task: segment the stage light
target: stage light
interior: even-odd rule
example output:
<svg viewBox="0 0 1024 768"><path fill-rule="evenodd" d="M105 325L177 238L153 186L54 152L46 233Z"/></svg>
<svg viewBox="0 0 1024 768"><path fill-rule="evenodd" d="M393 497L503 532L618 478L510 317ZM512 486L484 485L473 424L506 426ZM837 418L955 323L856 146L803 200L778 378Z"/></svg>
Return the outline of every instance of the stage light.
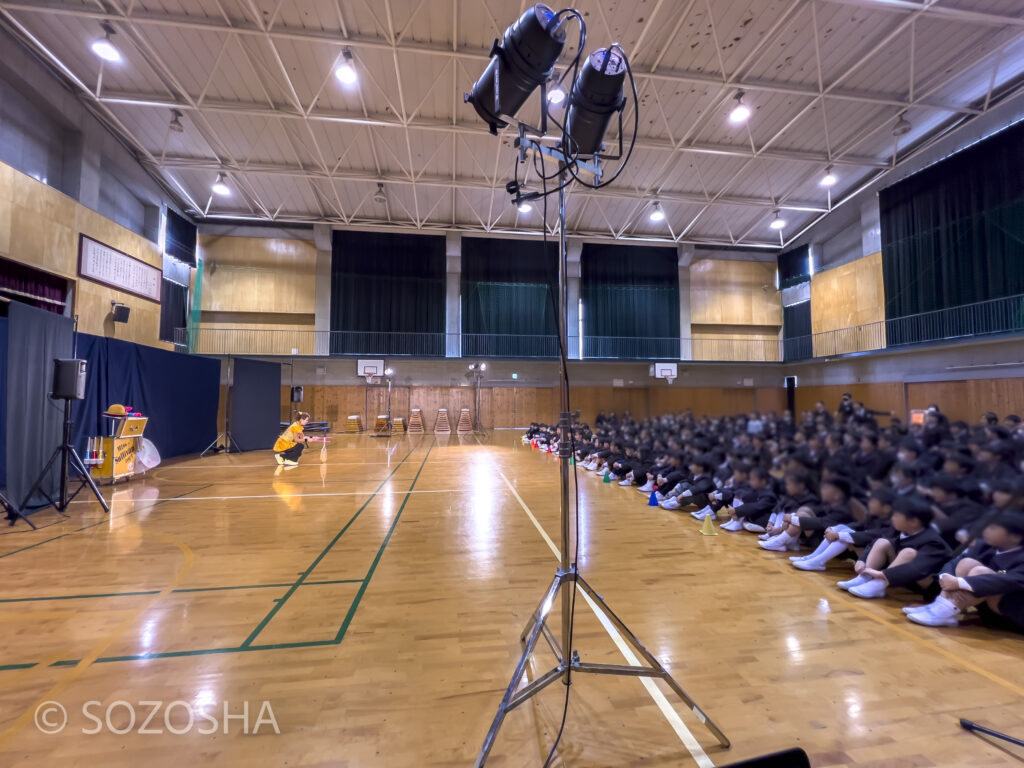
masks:
<svg viewBox="0 0 1024 768"><path fill-rule="evenodd" d="M547 97L548 102L553 105L559 105L565 100L566 94L560 85L556 85L548 92Z"/></svg>
<svg viewBox="0 0 1024 768"><path fill-rule="evenodd" d="M786 225L786 221L782 218L780 212L776 209L774 219L770 223L770 227L775 230L779 230L783 229Z"/></svg>
<svg viewBox="0 0 1024 768"><path fill-rule="evenodd" d="M102 59L108 62L117 63L121 61L122 57L119 51L113 44L110 37L116 33L113 28L108 22L103 22L101 25L105 33L103 37L92 42L91 49L94 53Z"/></svg>
<svg viewBox="0 0 1024 768"><path fill-rule="evenodd" d="M358 79L358 74L354 66L352 54L350 50L346 48L342 52L343 62L335 69L335 75L340 82L346 85L352 85L356 83Z"/></svg>
<svg viewBox="0 0 1024 768"><path fill-rule="evenodd" d="M385 369L384 374L386 377L390 377L394 375L394 370L390 367Z"/></svg>
<svg viewBox="0 0 1024 768"><path fill-rule="evenodd" d="M225 182L223 173L219 173L216 180L212 186L212 191L216 194L223 196L228 196L231 194L231 190Z"/></svg>
<svg viewBox="0 0 1024 768"><path fill-rule="evenodd" d="M513 117L535 89L549 78L565 44L565 34L555 13L545 4L537 4L530 8L506 30L501 41L495 40L491 50L491 61L468 95L464 93L464 101L472 104L493 134L508 124L500 116Z"/></svg>
<svg viewBox="0 0 1024 768"><path fill-rule="evenodd" d="M172 109L172 118L169 125L169 131L177 133L184 133L184 127L181 121L182 113L177 109Z"/></svg>
<svg viewBox="0 0 1024 768"><path fill-rule="evenodd" d="M736 105L731 111L729 115L730 122L737 124L742 123L749 119L751 112L750 107L743 103L744 91L739 91L735 97Z"/></svg>
<svg viewBox="0 0 1024 768"><path fill-rule="evenodd" d="M609 48L595 50L587 59L572 89L566 117L566 132L570 138L569 152L581 155L592 155L600 152L604 136L612 115L623 108L625 101L622 94L626 71L626 62L620 51Z"/></svg>
<svg viewBox="0 0 1024 768"><path fill-rule="evenodd" d="M825 173L820 182L821 185L827 187L831 187L837 182L837 178L833 171L833 166L831 164L826 168Z"/></svg>
<svg viewBox="0 0 1024 768"><path fill-rule="evenodd" d="M482 371L486 371L487 367L487 364L482 362L481 364L480 362L480 370Z"/></svg>
<svg viewBox="0 0 1024 768"><path fill-rule="evenodd" d="M529 213L532 209L532 205L526 201L521 201L517 207L519 212L523 214Z"/></svg>
<svg viewBox="0 0 1024 768"><path fill-rule="evenodd" d="M650 222L662 222L665 218L665 213L661 206L660 202L655 202L649 215Z"/></svg>

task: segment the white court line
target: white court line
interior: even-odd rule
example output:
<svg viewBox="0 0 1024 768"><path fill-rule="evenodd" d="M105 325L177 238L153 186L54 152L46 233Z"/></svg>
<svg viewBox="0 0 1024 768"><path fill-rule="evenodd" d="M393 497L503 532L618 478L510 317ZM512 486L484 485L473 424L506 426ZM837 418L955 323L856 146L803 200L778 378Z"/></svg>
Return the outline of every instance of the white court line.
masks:
<svg viewBox="0 0 1024 768"><path fill-rule="evenodd" d="M332 497L374 495L375 491L368 491L319 493L276 494L199 497L192 496L177 498L153 499L153 501L165 502L186 501L247 499L281 498ZM395 491L391 489L384 489L378 492L382 494L391 493L397 493L403 495L410 493L472 493L475 489L457 489L426 490L412 491ZM71 501L72 504L86 504L95 503L91 500Z"/></svg>
<svg viewBox="0 0 1024 768"><path fill-rule="evenodd" d="M701 768L714 768L714 764L662 692L652 678L638 678L648 692L679 738ZM639 666L641 662L625 642L620 634L584 589L578 589L620 652L630 665ZM555 556L560 561L561 557L559 549L550 538L512 484L497 465L496 470Z"/></svg>

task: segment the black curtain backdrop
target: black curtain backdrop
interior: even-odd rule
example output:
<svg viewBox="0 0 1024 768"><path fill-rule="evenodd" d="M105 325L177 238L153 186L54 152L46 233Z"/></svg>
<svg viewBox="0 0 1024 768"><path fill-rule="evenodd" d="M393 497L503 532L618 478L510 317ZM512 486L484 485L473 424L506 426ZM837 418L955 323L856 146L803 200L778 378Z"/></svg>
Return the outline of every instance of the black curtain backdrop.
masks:
<svg viewBox="0 0 1024 768"><path fill-rule="evenodd" d="M270 450L280 432L281 364L237 358L233 358L230 422L231 436L241 451Z"/></svg>
<svg viewBox="0 0 1024 768"><path fill-rule="evenodd" d="M116 403L128 406L149 418L144 436L153 442L163 459L186 454L199 453L216 438L221 363L218 359L165 351L120 340L85 334L78 334L78 356L87 360L86 397L73 403L73 444L83 456L88 436L106 435L102 414L111 405Z"/></svg>
<svg viewBox="0 0 1024 768"><path fill-rule="evenodd" d="M350 333L332 334L331 354L402 354L432 356L445 356L445 284L446 274L445 237L434 236L345 231L334 231L333 237L331 312L331 330Z"/></svg>
<svg viewBox="0 0 1024 768"><path fill-rule="evenodd" d="M680 352L678 256L676 248L646 247L585 243L582 252L582 282L584 345L584 357L632 357L678 359ZM631 339L642 339L647 341L638 342Z"/></svg>
<svg viewBox="0 0 1024 768"><path fill-rule="evenodd" d="M556 319L558 252L557 243L524 240L475 238L463 238L461 259L462 349L463 356L553 357L557 355L557 324Z"/></svg>
<svg viewBox="0 0 1024 768"><path fill-rule="evenodd" d="M879 192L886 318L890 319L1024 293L1024 123L1020 123ZM903 341L890 335L889 344Z"/></svg>
<svg viewBox="0 0 1024 768"><path fill-rule="evenodd" d="M7 399L4 395L0 400L0 489L6 488L7 466L6 458L7 454L6 438L7 430ZM7 357L8 335L8 321L6 317L0 317L0 378L4 383L5 391L7 386Z"/></svg>
<svg viewBox="0 0 1024 768"><path fill-rule="evenodd" d="M188 288L168 279L161 279L161 304L159 338L164 341L174 342L174 329L186 327L187 298Z"/></svg>
<svg viewBox="0 0 1024 768"><path fill-rule="evenodd" d="M39 270L27 265L0 258L0 293L13 301L18 301L57 314L63 314L68 291L66 279ZM48 299L53 301L43 301Z"/></svg>
<svg viewBox="0 0 1024 768"><path fill-rule="evenodd" d="M783 362L811 359L813 355L811 312L811 305L809 300L783 308Z"/></svg>
<svg viewBox="0 0 1024 768"><path fill-rule="evenodd" d="M779 281L780 289L788 288L806 282L810 280L810 270L809 257L810 249L809 245L804 245L779 255L777 262L779 273Z"/></svg>
<svg viewBox="0 0 1024 768"><path fill-rule="evenodd" d="M55 448L59 447L62 438L63 402L50 399L54 358L72 358L73 336L73 323L71 319L12 301L9 310L7 365L6 369L7 429L7 484L9 502L25 511L48 503L40 493L27 500L26 495L43 469ZM42 488L52 498L59 492L59 461L47 475Z"/></svg>

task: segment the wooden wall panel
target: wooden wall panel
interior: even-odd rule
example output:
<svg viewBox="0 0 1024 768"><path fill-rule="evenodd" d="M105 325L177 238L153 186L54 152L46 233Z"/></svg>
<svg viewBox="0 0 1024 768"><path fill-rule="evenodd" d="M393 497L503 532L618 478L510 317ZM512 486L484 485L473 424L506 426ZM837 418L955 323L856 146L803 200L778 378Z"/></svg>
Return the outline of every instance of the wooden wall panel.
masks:
<svg viewBox="0 0 1024 768"><path fill-rule="evenodd" d="M203 235L200 240L204 261L202 311L289 313L309 314L315 298L316 249L312 241L275 238L261 238Z"/></svg>
<svg viewBox="0 0 1024 768"><path fill-rule="evenodd" d="M812 332L816 334L841 329L850 330L814 339L814 355L823 356L885 348L885 325L870 325L885 319L885 300L881 253L879 252L813 276L811 283L811 304Z"/></svg>
<svg viewBox="0 0 1024 768"><path fill-rule="evenodd" d="M1010 414L1024 415L1024 379L1018 378L982 379L958 381L910 383L906 384L909 409L924 409L934 403L952 420L962 420L970 424L981 423L983 414L988 411L994 412L1002 418Z"/></svg>
<svg viewBox="0 0 1024 768"><path fill-rule="evenodd" d="M692 263L690 269L690 297L691 323L704 325L782 326L782 311L780 295L775 289L775 265L770 262L738 261L710 259L699 259Z"/></svg>
<svg viewBox="0 0 1024 768"><path fill-rule="evenodd" d="M116 338L150 346L171 348L170 344L159 341L160 304L78 277L78 238L81 233L159 268L162 264L162 258L157 245L76 202L62 193L0 162L0 255L74 281L74 311L79 317L79 330L85 333ZM115 325L110 315L111 300L130 306L131 314L128 323Z"/></svg>
<svg viewBox="0 0 1024 768"><path fill-rule="evenodd" d="M714 388L692 387L657 387L650 390L651 414L658 415L669 413L678 413L689 409L696 415L719 415L745 413L754 409L755 393L754 388Z"/></svg>
<svg viewBox="0 0 1024 768"><path fill-rule="evenodd" d="M779 362L781 358L781 346L779 342L779 328L769 326L733 326L691 325L691 359L698 361L726 361Z"/></svg>
<svg viewBox="0 0 1024 768"><path fill-rule="evenodd" d="M786 391L784 387L774 387L770 388L759 388L755 389L755 409L764 415L774 410L780 417L787 407Z"/></svg>
<svg viewBox="0 0 1024 768"><path fill-rule="evenodd" d="M494 387L491 392L491 404L493 415L493 428L510 428L515 426L515 388L509 387Z"/></svg>

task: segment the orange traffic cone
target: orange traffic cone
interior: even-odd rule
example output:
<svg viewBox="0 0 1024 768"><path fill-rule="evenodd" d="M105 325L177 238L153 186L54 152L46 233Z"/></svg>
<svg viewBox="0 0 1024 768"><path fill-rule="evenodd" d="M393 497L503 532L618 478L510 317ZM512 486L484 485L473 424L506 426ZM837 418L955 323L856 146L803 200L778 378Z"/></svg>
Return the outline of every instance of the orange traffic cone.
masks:
<svg viewBox="0 0 1024 768"><path fill-rule="evenodd" d="M708 536L714 536L718 535L717 531L714 525L714 522L710 514L703 518L703 524L699 532L703 535Z"/></svg>

